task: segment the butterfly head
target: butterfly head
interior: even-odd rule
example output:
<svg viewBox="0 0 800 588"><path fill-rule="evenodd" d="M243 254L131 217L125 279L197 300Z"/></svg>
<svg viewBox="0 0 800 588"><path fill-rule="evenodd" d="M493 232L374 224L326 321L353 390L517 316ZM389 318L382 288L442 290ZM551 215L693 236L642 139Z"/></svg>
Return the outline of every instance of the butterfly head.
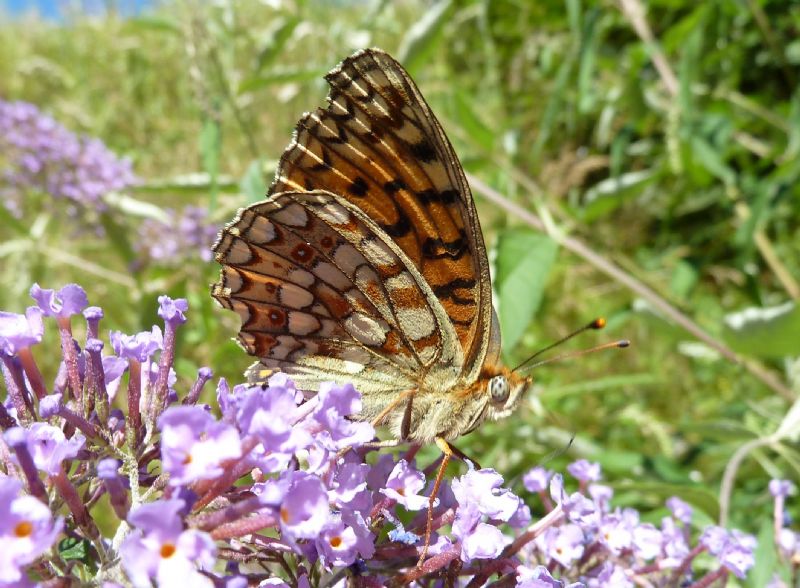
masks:
<svg viewBox="0 0 800 588"><path fill-rule="evenodd" d="M486 406L486 420L496 420L504 418L512 413L519 404L525 394L532 384L532 377L520 375L501 367L497 373L488 377L485 384L486 388L485 393L488 398Z"/></svg>

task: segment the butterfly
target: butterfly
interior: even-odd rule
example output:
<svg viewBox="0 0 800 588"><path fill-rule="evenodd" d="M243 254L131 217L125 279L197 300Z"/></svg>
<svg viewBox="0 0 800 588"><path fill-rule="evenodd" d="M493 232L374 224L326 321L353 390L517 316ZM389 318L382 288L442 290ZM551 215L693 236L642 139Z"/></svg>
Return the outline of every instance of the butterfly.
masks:
<svg viewBox="0 0 800 588"><path fill-rule="evenodd" d="M356 418L387 425L395 438L419 444L435 442L447 452L448 442L477 428L482 422L506 417L519 404L532 380L501 365L498 317L493 309L489 262L474 201L461 166L446 135L411 77L397 61L379 49L364 49L347 58L325 77L330 87L327 106L305 114L298 123L292 141L281 158L266 200L240 210L214 245L215 258L223 270L211 293L221 305L238 313L242 322L238 340L247 352L259 359L246 373L250 383L264 383L273 372L285 372L300 389L314 393L324 381L352 382L362 394L362 410Z"/></svg>

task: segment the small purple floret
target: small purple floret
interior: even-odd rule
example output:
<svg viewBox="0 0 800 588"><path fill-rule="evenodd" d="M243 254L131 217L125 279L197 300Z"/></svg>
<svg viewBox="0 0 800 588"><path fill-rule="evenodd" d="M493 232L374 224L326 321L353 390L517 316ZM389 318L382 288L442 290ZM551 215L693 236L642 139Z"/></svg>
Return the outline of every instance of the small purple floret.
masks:
<svg viewBox="0 0 800 588"><path fill-rule="evenodd" d="M75 314L79 314L88 304L88 299L84 290L76 284L68 284L57 291L50 289L42 289L38 284L34 284L30 290L31 297L36 301L38 306L43 312L47 316L65 319L70 317Z"/></svg>
<svg viewBox="0 0 800 588"><path fill-rule="evenodd" d="M166 295L158 296L159 307L158 314L165 322L173 324L175 326L185 323L187 320L184 313L188 310L188 300L181 298L177 299L173 299Z"/></svg>
<svg viewBox="0 0 800 588"><path fill-rule="evenodd" d="M40 342L44 331L44 326L42 318L44 313L40 308L32 306L27 309L25 315L0 311L0 352L11 356Z"/></svg>

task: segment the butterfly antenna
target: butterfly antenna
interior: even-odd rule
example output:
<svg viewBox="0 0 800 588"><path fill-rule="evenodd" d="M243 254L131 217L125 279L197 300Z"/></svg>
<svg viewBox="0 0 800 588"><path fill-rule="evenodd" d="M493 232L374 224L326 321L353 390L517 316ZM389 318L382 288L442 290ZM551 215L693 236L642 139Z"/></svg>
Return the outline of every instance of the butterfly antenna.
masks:
<svg viewBox="0 0 800 588"><path fill-rule="evenodd" d="M566 453L570 449L573 444L576 435L572 433L568 442L564 447L552 451L540 461L538 465L542 466Z"/></svg>
<svg viewBox="0 0 800 588"><path fill-rule="evenodd" d="M537 351L512 370L514 372L520 369L533 360L544 353L564 343L579 334L587 330L598 330L604 328L606 325L606 321L604 317L599 317L591 322L570 333L564 337L545 347ZM539 363L535 365L542 365Z"/></svg>
<svg viewBox="0 0 800 588"><path fill-rule="evenodd" d="M586 355L592 353L606 349L615 348L625 348L631 345L629 340L622 339L622 340L613 341L582 350L566 353L539 361L527 367L526 370L530 370L545 364Z"/></svg>

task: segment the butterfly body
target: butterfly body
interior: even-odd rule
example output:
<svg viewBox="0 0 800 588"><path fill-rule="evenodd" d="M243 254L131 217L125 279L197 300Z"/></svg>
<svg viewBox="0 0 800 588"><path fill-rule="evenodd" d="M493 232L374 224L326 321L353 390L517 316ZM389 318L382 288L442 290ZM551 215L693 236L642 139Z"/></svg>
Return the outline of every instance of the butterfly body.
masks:
<svg viewBox="0 0 800 588"><path fill-rule="evenodd" d="M250 382L263 382L274 371L286 372L301 390L316 391L322 381L351 381L362 394L363 408L358 418L388 425L394 436L425 444L438 437L449 441L476 428L484 420L505 417L519 402L531 381L499 365L499 327L492 305L488 261L475 208L466 180L445 134L405 70L387 54L373 49L354 54L326 77L332 87L328 108L309 113L299 123L292 143L282 157L267 200L242 210L221 234L213 250L224 269L211 295L242 318L239 340L248 353L260 359L248 372Z"/></svg>

